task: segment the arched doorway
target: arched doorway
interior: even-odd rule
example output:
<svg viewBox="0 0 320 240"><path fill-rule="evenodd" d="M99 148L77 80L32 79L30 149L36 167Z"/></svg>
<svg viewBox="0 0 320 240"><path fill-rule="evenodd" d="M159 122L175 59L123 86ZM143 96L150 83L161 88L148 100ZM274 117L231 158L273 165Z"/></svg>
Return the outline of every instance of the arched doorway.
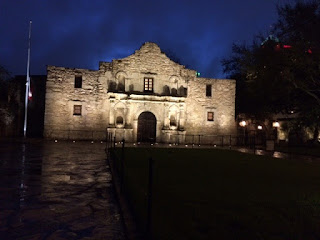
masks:
<svg viewBox="0 0 320 240"><path fill-rule="evenodd" d="M137 141L140 142L155 142L156 140L156 117L150 112L142 112L138 118L138 122Z"/></svg>

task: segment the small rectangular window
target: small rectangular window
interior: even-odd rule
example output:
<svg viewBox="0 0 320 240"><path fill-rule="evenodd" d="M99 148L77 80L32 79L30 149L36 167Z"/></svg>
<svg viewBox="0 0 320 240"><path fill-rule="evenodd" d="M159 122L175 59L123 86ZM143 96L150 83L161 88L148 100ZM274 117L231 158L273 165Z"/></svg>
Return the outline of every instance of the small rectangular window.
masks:
<svg viewBox="0 0 320 240"><path fill-rule="evenodd" d="M214 112L208 112L207 115L207 121L214 121Z"/></svg>
<svg viewBox="0 0 320 240"><path fill-rule="evenodd" d="M74 115L81 116L82 114L82 105L74 105L73 114Z"/></svg>
<svg viewBox="0 0 320 240"><path fill-rule="evenodd" d="M210 84L211 85L206 85L206 95L207 97L211 97L212 95L212 85Z"/></svg>
<svg viewBox="0 0 320 240"><path fill-rule="evenodd" d="M75 80L74 85L75 88L82 88L82 76L75 76Z"/></svg>
<svg viewBox="0 0 320 240"><path fill-rule="evenodd" d="M144 91L147 92L153 92L153 78L144 78Z"/></svg>

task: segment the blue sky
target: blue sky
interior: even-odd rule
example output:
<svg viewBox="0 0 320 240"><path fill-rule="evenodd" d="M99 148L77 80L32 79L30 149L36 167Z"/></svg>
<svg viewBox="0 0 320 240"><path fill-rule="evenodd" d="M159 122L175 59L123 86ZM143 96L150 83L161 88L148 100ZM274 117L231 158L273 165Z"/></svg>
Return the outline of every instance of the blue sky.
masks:
<svg viewBox="0 0 320 240"><path fill-rule="evenodd" d="M172 52L184 65L201 72L201 76L217 78L225 77L222 71L221 59L230 55L232 43L251 42L254 35L261 33L266 34L277 18L276 5L292 2L288 0L204 0L188 1L164 0L160 1L134 0L128 1L81 0L0 0L0 64L7 68L13 75L20 74L26 74L29 20L32 20L31 59L30 74L46 74L46 65L51 65L78 68L98 69L99 61L109 61L130 55L145 42L149 41L156 42L162 50Z"/></svg>

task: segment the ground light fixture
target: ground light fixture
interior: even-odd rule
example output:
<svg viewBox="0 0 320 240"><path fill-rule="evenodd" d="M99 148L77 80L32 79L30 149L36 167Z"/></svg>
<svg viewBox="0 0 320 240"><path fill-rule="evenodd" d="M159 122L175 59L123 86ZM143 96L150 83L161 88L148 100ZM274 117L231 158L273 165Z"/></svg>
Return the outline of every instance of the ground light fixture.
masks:
<svg viewBox="0 0 320 240"><path fill-rule="evenodd" d="M262 130L262 126L260 125L258 125L257 128L258 130Z"/></svg>

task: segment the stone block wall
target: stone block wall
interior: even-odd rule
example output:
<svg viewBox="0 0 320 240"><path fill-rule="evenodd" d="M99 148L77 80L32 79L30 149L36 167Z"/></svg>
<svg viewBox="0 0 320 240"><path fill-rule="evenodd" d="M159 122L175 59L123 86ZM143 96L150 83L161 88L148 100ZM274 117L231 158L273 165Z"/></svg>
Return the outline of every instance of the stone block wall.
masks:
<svg viewBox="0 0 320 240"><path fill-rule="evenodd" d="M64 139L71 135L77 135L81 138L85 138L85 130L89 136L92 136L92 131L105 131L108 118L108 102L106 98L106 83L100 81L99 72L82 69L71 69L60 67L48 66L47 73L46 99L45 118L45 125L44 136L52 138L63 136ZM75 88L75 76L82 76L82 88ZM82 105L82 115L74 115L74 105Z"/></svg>
<svg viewBox="0 0 320 240"><path fill-rule="evenodd" d="M209 135L235 135L235 81L223 79L196 78L196 71L188 69L170 60L155 43L146 43L133 54L125 58L113 61L109 63L101 62L97 71L82 69L73 69L61 67L49 66L47 70L46 103L44 136L48 138L93 139L102 139L107 130L115 134L118 140L124 138L131 143L137 141L138 119L141 113L150 112L156 117L156 142L184 142L186 136L194 134ZM153 78L153 92L149 93L144 92L144 78ZM78 75L82 77L82 85L79 89L75 87L75 79ZM81 115L74 115L74 105L81 105ZM212 96L206 97L207 85L211 86ZM214 121L208 121L208 112L214 113ZM111 84L115 84L116 89L111 89ZM183 96L181 90L187 90Z"/></svg>
<svg viewBox="0 0 320 240"><path fill-rule="evenodd" d="M187 134L222 135L234 135L236 130L235 119L235 80L201 78L197 78L194 80L189 82L188 92L188 96L186 99L186 106L187 115L186 124ZM211 97L206 97L206 86L211 84ZM208 121L207 116L208 112L214 112L214 121Z"/></svg>
<svg viewBox="0 0 320 240"><path fill-rule="evenodd" d="M175 135L179 135L184 130L185 116L184 112L185 106L185 98L181 97L156 96L150 95L145 96L143 95L136 95L132 94L130 95L115 93L108 93L110 99L109 122L108 131L119 135L128 137L125 139L130 142L137 142L137 133L138 119L141 113L146 112L150 112L155 116L157 124L156 127L156 138L157 142L161 142L169 140L168 134ZM119 116L123 119L123 123L117 124L116 120ZM170 124L170 117L175 119L175 125Z"/></svg>
<svg viewBox="0 0 320 240"><path fill-rule="evenodd" d="M174 62L165 55L155 43L145 43L142 47L133 54L125 58L118 60L113 60L112 63L108 63L100 62L100 70L105 70L110 71L111 75L109 80L119 82L120 78L124 77L125 92L144 92L144 78L149 77L154 79L154 93L160 95L165 95L164 88L166 85L170 90L172 95L172 89L176 89L177 91L182 87L187 88L187 82L195 77L197 71L186 69L184 66Z"/></svg>

